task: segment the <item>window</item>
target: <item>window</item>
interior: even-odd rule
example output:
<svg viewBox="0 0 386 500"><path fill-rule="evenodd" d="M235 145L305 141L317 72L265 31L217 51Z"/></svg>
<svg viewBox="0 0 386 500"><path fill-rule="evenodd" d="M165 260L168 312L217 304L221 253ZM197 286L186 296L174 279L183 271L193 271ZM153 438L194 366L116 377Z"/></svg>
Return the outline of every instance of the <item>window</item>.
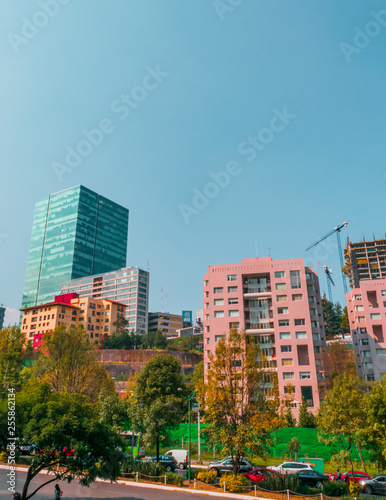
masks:
<svg viewBox="0 0 386 500"><path fill-rule="evenodd" d="M239 310L229 310L229 317L238 317L239 315Z"/></svg>
<svg viewBox="0 0 386 500"><path fill-rule="evenodd" d="M359 342L360 345L365 346L369 345L369 340L367 339L360 339Z"/></svg>
<svg viewBox="0 0 386 500"><path fill-rule="evenodd" d="M306 332L296 332L296 338L299 339L306 339L307 337L307 336Z"/></svg>
<svg viewBox="0 0 386 500"><path fill-rule="evenodd" d="M354 298L355 301L360 301L362 299L361 295L355 295Z"/></svg>
<svg viewBox="0 0 386 500"><path fill-rule="evenodd" d="M286 289L286 283L276 283L275 288L276 286L276 290L282 290Z"/></svg>
<svg viewBox="0 0 386 500"><path fill-rule="evenodd" d="M320 347L318 346L314 346L314 353L320 353Z"/></svg>
<svg viewBox="0 0 386 500"><path fill-rule="evenodd" d="M294 322L295 326L304 325L305 325L305 319L295 319Z"/></svg>
<svg viewBox="0 0 386 500"><path fill-rule="evenodd" d="M290 345L282 345L281 348L281 352L292 352L292 346Z"/></svg>
<svg viewBox="0 0 386 500"><path fill-rule="evenodd" d="M238 298L228 298L228 304L230 305L234 304L238 304Z"/></svg>
<svg viewBox="0 0 386 500"><path fill-rule="evenodd" d="M210 315L208 314L206 315L205 316L205 321L209 321L210 317Z"/></svg>
<svg viewBox="0 0 386 500"><path fill-rule="evenodd" d="M312 296L308 297L309 304L310 303L315 303L316 301L315 297L313 296Z"/></svg>
<svg viewBox="0 0 386 500"><path fill-rule="evenodd" d="M360 322L365 322L365 317L363 316L361 316L357 318L357 321Z"/></svg>
<svg viewBox="0 0 386 500"><path fill-rule="evenodd" d="M208 286L209 285L209 281L208 280L204 280L204 286Z"/></svg>
<svg viewBox="0 0 386 500"><path fill-rule="evenodd" d="M205 303L205 309L209 309L209 303Z"/></svg>
<svg viewBox="0 0 386 500"><path fill-rule="evenodd" d="M282 308L278 308L278 314L288 314L288 307L280 307Z"/></svg>
<svg viewBox="0 0 386 500"><path fill-rule="evenodd" d="M224 316L224 311L215 311L214 313L214 317L217 318L223 318Z"/></svg>
<svg viewBox="0 0 386 500"><path fill-rule="evenodd" d="M219 306L224 305L224 299L214 299L214 304L215 306Z"/></svg>
<svg viewBox="0 0 386 500"><path fill-rule="evenodd" d="M374 314L370 314L371 321L372 320L377 320L381 319L381 314L379 313L372 313Z"/></svg>
<svg viewBox="0 0 386 500"><path fill-rule="evenodd" d="M207 290L205 293L205 297L208 298L209 297L209 293Z"/></svg>
<svg viewBox="0 0 386 500"><path fill-rule="evenodd" d="M209 326L205 326L205 332L208 333L210 332L210 327Z"/></svg>
<svg viewBox="0 0 386 500"><path fill-rule="evenodd" d="M312 279L312 275L310 273L306 273L306 280L311 280Z"/></svg>
<svg viewBox="0 0 386 500"><path fill-rule="evenodd" d="M313 333L312 336L314 341L316 341L320 340L320 335L315 333Z"/></svg>
<svg viewBox="0 0 386 500"><path fill-rule="evenodd" d="M287 320L279 320L278 322L280 327L281 326L289 326L289 320L285 319Z"/></svg>
<svg viewBox="0 0 386 500"><path fill-rule="evenodd" d="M310 372L300 372L299 375L300 379L310 379L311 377L311 376Z"/></svg>
<svg viewBox="0 0 386 500"><path fill-rule="evenodd" d="M210 337L207 337L206 340L206 344L210 344Z"/></svg>
<svg viewBox="0 0 386 500"><path fill-rule="evenodd" d="M285 272L283 271L278 271L274 273L276 279L277 278L284 278L285 276Z"/></svg>
<svg viewBox="0 0 386 500"><path fill-rule="evenodd" d="M295 301L299 301L303 300L302 296L303 298L302 294L293 294L292 296L292 300Z"/></svg>
<svg viewBox="0 0 386 500"><path fill-rule="evenodd" d="M381 294L382 296L386 296L386 290L381 290Z"/></svg>
<svg viewBox="0 0 386 500"><path fill-rule="evenodd" d="M290 276L291 288L293 289L297 288L301 288L301 282L300 275L300 271L296 270L297 271L290 271Z"/></svg>
<svg viewBox="0 0 386 500"><path fill-rule="evenodd" d="M228 281L236 281L237 279L237 275L228 275L227 278Z"/></svg>
<svg viewBox="0 0 386 500"><path fill-rule="evenodd" d="M373 367L373 366L372 362L366 362L362 363L363 370L364 369L372 369Z"/></svg>
<svg viewBox="0 0 386 500"><path fill-rule="evenodd" d="M216 343L220 341L224 336L225 335L216 335L215 337L215 341Z"/></svg>
<svg viewBox="0 0 386 500"><path fill-rule="evenodd" d="M215 295L217 293L223 293L223 287L215 287L213 291L214 291Z"/></svg>
<svg viewBox="0 0 386 500"><path fill-rule="evenodd" d="M314 316L315 316L319 313L317 313L317 309L311 308L310 309L310 314Z"/></svg>
<svg viewBox="0 0 386 500"><path fill-rule="evenodd" d="M287 298L287 295L278 295L276 296L277 302L285 301L289 300Z"/></svg>
<svg viewBox="0 0 386 500"><path fill-rule="evenodd" d="M236 293L238 291L238 287L236 286L228 286L228 293Z"/></svg>
<svg viewBox="0 0 386 500"><path fill-rule="evenodd" d="M371 357L371 351L369 350L363 350L365 351L361 351L361 357Z"/></svg>
<svg viewBox="0 0 386 500"><path fill-rule="evenodd" d="M292 366L293 364L293 359L288 358L286 359L282 359L282 366Z"/></svg>
<svg viewBox="0 0 386 500"><path fill-rule="evenodd" d="M280 333L280 339L282 340L286 339L285 340L292 338L291 337L289 332L282 332L284 333Z"/></svg>
<svg viewBox="0 0 386 500"><path fill-rule="evenodd" d="M386 355L386 349L384 348L380 348L376 349L376 355Z"/></svg>
<svg viewBox="0 0 386 500"><path fill-rule="evenodd" d="M356 311L364 311L364 306L362 305L357 306L355 307Z"/></svg>
<svg viewBox="0 0 386 500"><path fill-rule="evenodd" d="M307 288L308 292L312 292L315 291L315 288L313 284L311 285L307 285Z"/></svg>
<svg viewBox="0 0 386 500"><path fill-rule="evenodd" d="M239 326L239 322L230 322L229 325L230 330L232 328L237 328L238 330Z"/></svg>
<svg viewBox="0 0 386 500"><path fill-rule="evenodd" d="M286 380L293 380L294 378L294 372L284 372L283 375L283 379Z"/></svg>
<svg viewBox="0 0 386 500"><path fill-rule="evenodd" d="M311 327L316 328L320 327L319 326L319 325L318 321L311 321Z"/></svg>

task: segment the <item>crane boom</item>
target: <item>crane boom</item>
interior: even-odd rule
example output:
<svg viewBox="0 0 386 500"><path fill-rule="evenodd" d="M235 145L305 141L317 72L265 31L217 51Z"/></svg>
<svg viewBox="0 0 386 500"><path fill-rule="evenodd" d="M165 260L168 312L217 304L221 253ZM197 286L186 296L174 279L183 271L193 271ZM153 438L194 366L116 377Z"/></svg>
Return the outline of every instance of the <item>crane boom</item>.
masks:
<svg viewBox="0 0 386 500"><path fill-rule="evenodd" d="M336 227L328 233L318 240L311 245L306 249L306 251L310 250L312 248L317 245L336 232L340 232L342 228L347 227L348 223L349 222L345 222L339 226Z"/></svg>

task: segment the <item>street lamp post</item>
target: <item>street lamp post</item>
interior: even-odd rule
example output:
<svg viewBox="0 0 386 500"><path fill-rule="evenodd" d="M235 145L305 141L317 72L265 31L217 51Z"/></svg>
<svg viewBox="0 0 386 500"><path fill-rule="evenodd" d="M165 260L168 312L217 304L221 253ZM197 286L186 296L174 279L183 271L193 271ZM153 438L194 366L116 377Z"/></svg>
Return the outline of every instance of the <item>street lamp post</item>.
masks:
<svg viewBox="0 0 386 500"><path fill-rule="evenodd" d="M185 396L188 400L188 481L190 485L191 479L191 401L193 398L196 392L196 390L192 393L190 397L188 396L182 388L178 388L178 391L181 391Z"/></svg>

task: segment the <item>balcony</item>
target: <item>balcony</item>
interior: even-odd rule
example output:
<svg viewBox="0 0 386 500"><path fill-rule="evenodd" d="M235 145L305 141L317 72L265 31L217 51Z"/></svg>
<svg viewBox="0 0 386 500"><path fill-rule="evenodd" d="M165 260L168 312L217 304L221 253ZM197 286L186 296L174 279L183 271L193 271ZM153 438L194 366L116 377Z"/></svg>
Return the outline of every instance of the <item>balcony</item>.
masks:
<svg viewBox="0 0 386 500"><path fill-rule="evenodd" d="M247 334L266 333L266 334L270 333L274 333L274 324L273 322L261 323L255 323L247 322L245 325L246 332Z"/></svg>

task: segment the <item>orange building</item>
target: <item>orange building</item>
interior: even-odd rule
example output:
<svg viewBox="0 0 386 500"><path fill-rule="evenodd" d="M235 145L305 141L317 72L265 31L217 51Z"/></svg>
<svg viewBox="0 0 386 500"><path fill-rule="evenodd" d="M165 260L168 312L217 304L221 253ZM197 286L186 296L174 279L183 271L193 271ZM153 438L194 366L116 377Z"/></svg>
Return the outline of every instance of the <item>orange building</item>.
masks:
<svg viewBox="0 0 386 500"><path fill-rule="evenodd" d="M38 348L46 332L51 331L62 324L72 328L81 325L97 345L105 335L111 335L115 330L113 325L119 316L125 317L126 305L119 302L104 299L95 299L87 297L80 298L78 294L72 293L56 296L54 302L20 309L23 314L22 319L21 330L25 335L27 339L33 341L33 345L34 349Z"/></svg>

